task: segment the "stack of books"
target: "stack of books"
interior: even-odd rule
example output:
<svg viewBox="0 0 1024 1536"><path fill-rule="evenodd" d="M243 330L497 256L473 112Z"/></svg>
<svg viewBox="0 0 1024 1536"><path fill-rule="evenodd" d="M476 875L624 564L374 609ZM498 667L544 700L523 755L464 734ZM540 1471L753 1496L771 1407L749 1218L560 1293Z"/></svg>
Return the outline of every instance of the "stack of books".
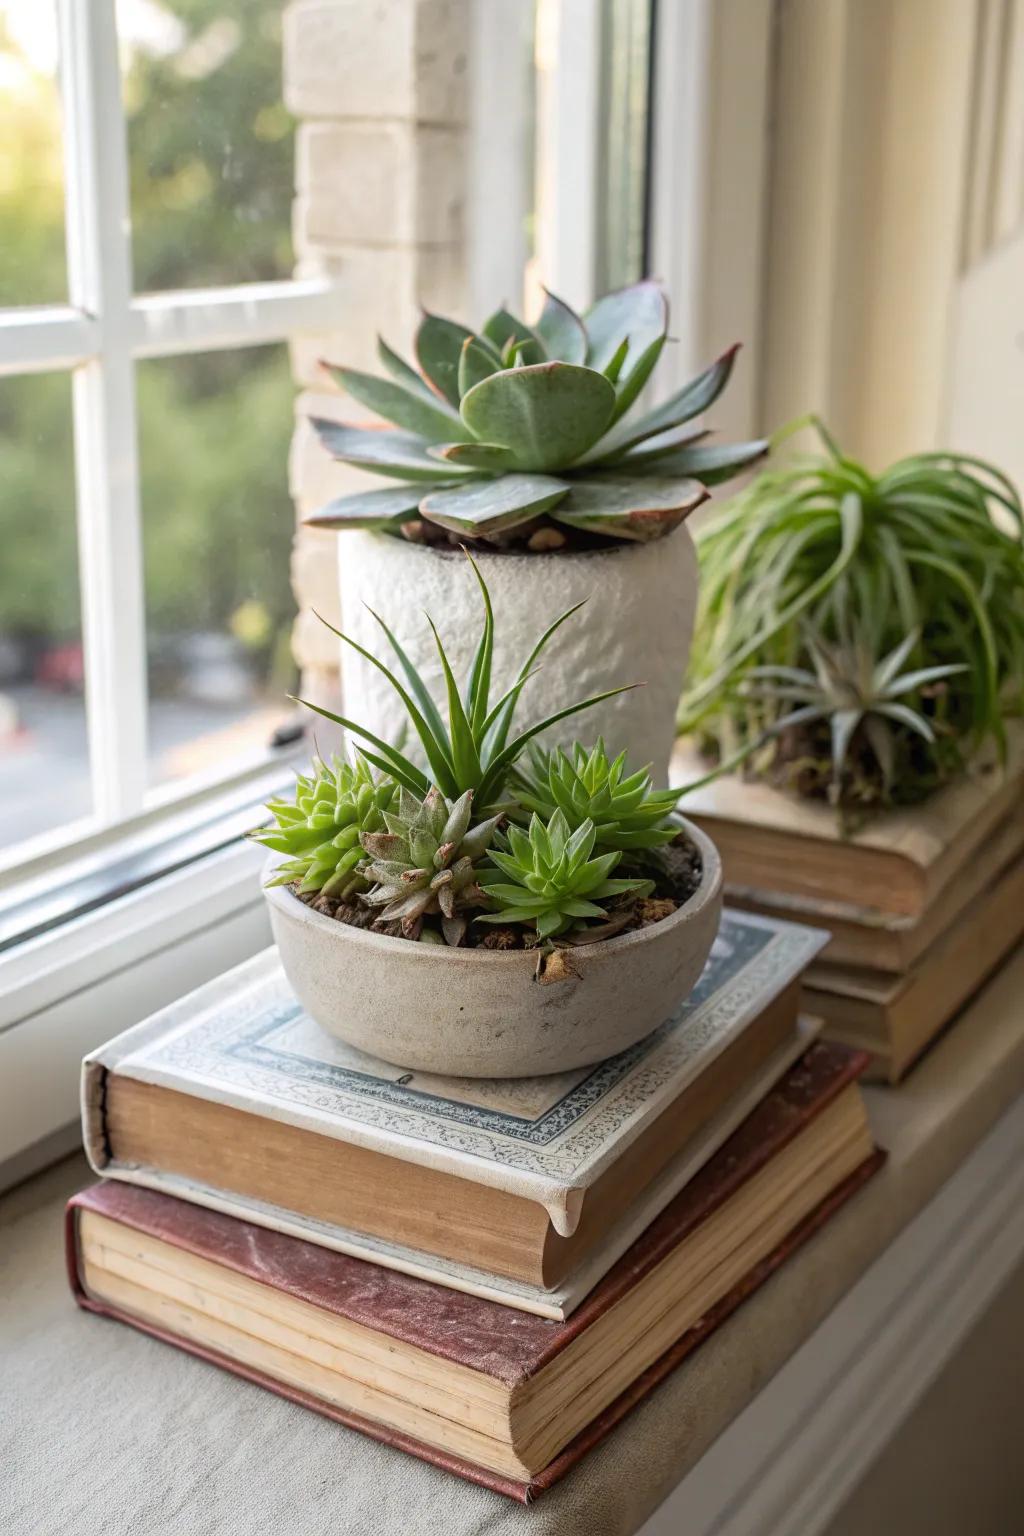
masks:
<svg viewBox="0 0 1024 1536"><path fill-rule="evenodd" d="M802 1005L824 1020L826 1036L871 1052L870 1076L896 1083L1024 937L1024 734L1015 733L1005 765L986 764L916 807L883 812L851 836L843 836L834 811L823 804L800 801L765 785L727 776L696 791L684 801L686 813L712 837L722 855L729 903L747 911L790 918L828 931L829 943L808 969ZM698 763L682 753L674 762L674 783L698 776Z"/></svg>
<svg viewBox="0 0 1024 1536"><path fill-rule="evenodd" d="M102 1181L69 1204L68 1250L73 1289L82 1307L117 1318L365 1433L526 1502L548 1487L735 1308L879 1166L857 1081L865 1054L819 1041L798 1007L804 971L825 940L809 928L729 911L698 989L646 1040L594 1068L522 1081L451 1080L401 1070L363 1056L319 1030L297 1005L272 950L110 1043L84 1063L83 1104L86 1150Z"/></svg>

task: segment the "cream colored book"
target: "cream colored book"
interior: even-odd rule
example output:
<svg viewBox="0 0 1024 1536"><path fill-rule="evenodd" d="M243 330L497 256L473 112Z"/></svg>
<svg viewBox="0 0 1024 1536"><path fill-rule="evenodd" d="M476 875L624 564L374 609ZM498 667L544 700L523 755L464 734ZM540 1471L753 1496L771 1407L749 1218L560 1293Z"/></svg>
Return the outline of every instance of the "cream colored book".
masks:
<svg viewBox="0 0 1024 1536"><path fill-rule="evenodd" d="M564 1316L733 1130L807 1044L814 1028L796 1017L802 973L825 940L813 929L727 912L706 969L695 991L658 1030L614 1059L571 1073L521 1081L456 1080L403 1071L359 1054L319 1029L301 1010L271 949L87 1057L82 1076L86 1152L98 1174L147 1185L355 1255L550 1316Z"/></svg>
<svg viewBox="0 0 1024 1536"><path fill-rule="evenodd" d="M987 890L981 892L906 974L895 976L861 968L815 962L807 971L803 996L805 1006L823 1018L828 1037L872 1053L873 1063L868 1075L898 1082L930 1044L1024 937L1024 857L1018 857Z"/></svg>
<svg viewBox="0 0 1024 1536"><path fill-rule="evenodd" d="M1024 805L1019 806L996 827L919 917L895 914L840 901L729 886L730 904L748 911L809 924L827 930L830 940L819 957L819 962L901 975L909 971L979 897L1001 880L1024 853Z"/></svg>
<svg viewBox="0 0 1024 1536"><path fill-rule="evenodd" d="M681 802L681 810L712 837L723 859L727 895L734 887L745 893L780 893L840 904L844 907L917 918L930 907L1003 820L1020 807L1024 793L1024 730L1016 725L1011 731L1006 765L1001 767L992 758L980 758L968 773L914 808L896 808L876 814L851 836L844 836L833 808L730 774L691 792ZM707 765L683 744L677 750L671 766L671 783L684 784L707 772Z"/></svg>

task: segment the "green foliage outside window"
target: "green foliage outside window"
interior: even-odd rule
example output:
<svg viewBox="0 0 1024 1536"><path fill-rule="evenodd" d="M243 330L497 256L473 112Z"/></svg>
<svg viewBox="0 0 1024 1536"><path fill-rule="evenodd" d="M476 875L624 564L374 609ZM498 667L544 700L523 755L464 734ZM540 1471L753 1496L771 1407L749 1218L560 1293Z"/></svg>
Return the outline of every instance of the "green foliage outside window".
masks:
<svg viewBox="0 0 1024 1536"><path fill-rule="evenodd" d="M293 182L293 128L281 101L280 5L257 0L176 0L163 8L171 30L177 21L185 34L173 52L130 50L125 81L136 293L287 277L293 267L289 232ZM208 630L243 632L269 662L293 613L287 562L294 526L285 473L294 393L284 345L144 362L137 371L148 632L153 636ZM0 630L59 641L77 635L79 622L75 554L70 393L66 374L6 379L0 387ZM52 82L39 76L38 87L0 94L0 140L5 147L0 203L0 306L66 301L62 172L54 125L55 95ZM0 54L18 53L0 18Z"/></svg>

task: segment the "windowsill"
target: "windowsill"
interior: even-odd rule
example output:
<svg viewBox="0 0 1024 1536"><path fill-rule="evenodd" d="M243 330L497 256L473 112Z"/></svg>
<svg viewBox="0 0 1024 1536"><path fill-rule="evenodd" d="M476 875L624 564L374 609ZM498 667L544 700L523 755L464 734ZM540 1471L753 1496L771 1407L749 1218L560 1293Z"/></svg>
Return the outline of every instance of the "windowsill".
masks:
<svg viewBox="0 0 1024 1536"><path fill-rule="evenodd" d="M77 1117L79 1068L82 1056L105 1040L253 954L271 941L259 879L263 851L242 835L264 819L263 803L291 785L294 767L309 755L302 744L239 780L99 836L62 858L48 857L25 878L0 881L0 1189L51 1161L66 1129Z"/></svg>
<svg viewBox="0 0 1024 1536"><path fill-rule="evenodd" d="M900 1088L866 1090L876 1134L891 1152L888 1165L532 1511L532 1536L548 1536L593 1525L648 1536L685 1530L692 1536L817 1536L1024 1256L1024 1103L1024 1035L1020 1030L1024 953L1010 962ZM414 1507L422 1535L521 1534L523 1510L137 1334L73 1311L58 1247L61 1200L89 1176L79 1159L10 1195L0 1208L11 1322L3 1350L8 1390L21 1405L7 1492L15 1515L9 1536L28 1536L42 1517L50 1529L72 1528L83 1509L112 1536L160 1523L154 1499L174 1509L177 1525L218 1530L222 1536L268 1528L292 1529L298 1509L308 1536L338 1530L404 1533Z"/></svg>

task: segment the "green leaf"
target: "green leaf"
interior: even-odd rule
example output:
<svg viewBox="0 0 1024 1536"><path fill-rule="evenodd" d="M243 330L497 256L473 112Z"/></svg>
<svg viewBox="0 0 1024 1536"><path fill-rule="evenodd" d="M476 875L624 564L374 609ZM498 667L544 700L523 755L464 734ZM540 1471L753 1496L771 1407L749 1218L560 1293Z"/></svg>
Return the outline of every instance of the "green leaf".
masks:
<svg viewBox="0 0 1024 1536"><path fill-rule="evenodd" d="M436 397L427 382L385 342L382 336L377 337L377 352L379 361L395 382L417 392L429 401L434 401ZM325 364L328 368L332 365Z"/></svg>
<svg viewBox="0 0 1024 1536"><path fill-rule="evenodd" d="M516 473L466 486L460 486L425 497L421 504L422 515L442 527L476 536L501 532L528 522L553 507L566 496L569 490L568 483L551 477Z"/></svg>
<svg viewBox="0 0 1024 1536"><path fill-rule="evenodd" d="M564 623L583 607L587 598L566 610L552 622L539 638L520 670L516 681L503 698L495 705L484 723L483 732L488 739L489 750L492 754L504 749L514 712L515 703L522 688L533 674L536 662L553 636Z"/></svg>
<svg viewBox="0 0 1024 1536"><path fill-rule="evenodd" d="M444 724L431 695L420 674L390 628L379 614L367 604L367 610L381 628L400 664L412 691L435 738L439 741L443 741L445 736Z"/></svg>
<svg viewBox="0 0 1024 1536"><path fill-rule="evenodd" d="M626 358L629 348L629 338L625 337L612 357L602 370L605 377L614 385L618 379Z"/></svg>
<svg viewBox="0 0 1024 1536"><path fill-rule="evenodd" d="M501 369L501 360L490 347L485 345L477 337L471 336L463 344L460 355L457 378L458 390L460 398L476 384Z"/></svg>
<svg viewBox="0 0 1024 1536"><path fill-rule="evenodd" d="M375 473L411 481L449 481L471 473L450 465L446 466L431 458L420 438L404 432L360 428L319 418L310 418L312 425L325 449L336 458Z"/></svg>
<svg viewBox="0 0 1024 1536"><path fill-rule="evenodd" d="M619 420L629 411L654 369L665 345L666 338L661 336L656 338L634 359L627 357L626 363L620 372L616 384L617 400L612 423Z"/></svg>
<svg viewBox="0 0 1024 1536"><path fill-rule="evenodd" d="M456 440L465 435L461 419L456 411L435 401L431 401L403 386L375 376L347 368L340 367L330 369L337 382L354 398L387 421L432 443Z"/></svg>
<svg viewBox="0 0 1024 1536"><path fill-rule="evenodd" d="M622 424L599 445L599 457L594 461L603 463L619 457L631 447L650 437L687 422L707 409L719 396L729 380L739 345L730 348L705 370L657 407L635 422Z"/></svg>
<svg viewBox="0 0 1024 1536"><path fill-rule="evenodd" d="M659 538L672 531L698 506L707 499L708 492L697 481L670 477L637 479L611 473L570 480L570 494L551 514L556 521L568 526L617 538L646 542Z"/></svg>
<svg viewBox="0 0 1024 1536"><path fill-rule="evenodd" d="M587 336L582 320L570 306L545 289L545 300L543 309L534 329L543 344L550 359L582 365L586 362Z"/></svg>
<svg viewBox="0 0 1024 1536"><path fill-rule="evenodd" d="M443 645L433 620L428 615L427 619L434 637L446 684L449 716L449 737L452 763L457 787L452 796L478 784L481 774L481 765L471 724L467 716Z"/></svg>
<svg viewBox="0 0 1024 1536"><path fill-rule="evenodd" d="M524 353L527 363L538 364L547 361L547 354L542 343L530 327L503 307L490 316L483 328L483 335L503 354L510 344L525 343L526 347Z"/></svg>
<svg viewBox="0 0 1024 1536"><path fill-rule="evenodd" d="M451 405L458 409L460 396L458 382L459 367L463 345L473 334L459 323L426 312L416 334L415 349L420 368L436 392Z"/></svg>
<svg viewBox="0 0 1024 1536"><path fill-rule="evenodd" d="M404 755L361 725L312 702L289 695L294 701L369 742L378 749L379 755L372 753L365 747L360 748L362 756L371 764L420 796L429 792L430 782Z"/></svg>
<svg viewBox="0 0 1024 1536"><path fill-rule="evenodd" d="M615 688L570 705L536 723L505 746L488 764L486 773L480 787L479 797L482 804L488 804L499 786L507 770L522 752L529 741L553 725L613 697L642 685L637 682Z"/></svg>
<svg viewBox="0 0 1024 1536"><path fill-rule="evenodd" d="M305 520L306 525L336 530L363 529L397 532L402 524L418 514L419 501L423 493L422 486L411 485L390 487L370 492L359 492L337 498Z"/></svg>
<svg viewBox="0 0 1024 1536"><path fill-rule="evenodd" d="M757 463L770 450L768 439L733 444L699 444L649 456L630 454L616 462L615 468L624 473L634 473L637 477L679 475L689 476L707 486L719 484Z"/></svg>
<svg viewBox="0 0 1024 1536"><path fill-rule="evenodd" d="M583 317L588 337L588 366L602 372L615 354L624 338L629 337L627 360L629 369L656 342L665 338L668 325L668 304L661 286L653 281L646 280L600 298Z"/></svg>
<svg viewBox="0 0 1024 1536"><path fill-rule="evenodd" d="M438 785L444 794L451 796L459 792L453 776L453 760L450 756L446 740L434 736L429 724L409 693L390 669L369 651L313 610L317 618L335 635L359 654L384 676L398 695L419 738ZM378 747L397 756L396 752L363 729L357 728Z"/></svg>
<svg viewBox="0 0 1024 1536"><path fill-rule="evenodd" d="M615 389L600 373L570 364L555 362L496 373L476 386L461 400L463 420L478 439L511 448L520 469L542 471L568 467L602 435L615 407Z"/></svg>
<svg viewBox="0 0 1024 1536"><path fill-rule="evenodd" d="M459 466L495 472L505 471L515 467L515 456L510 449L494 444L475 442L461 442L433 446L431 454Z"/></svg>
<svg viewBox="0 0 1024 1536"><path fill-rule="evenodd" d="M467 687L466 706L475 738L481 741L483 734L483 723L487 716L492 672L494 624L492 606L489 591L476 562L467 550L467 557L478 585L484 606L484 623L471 670L470 679Z"/></svg>

